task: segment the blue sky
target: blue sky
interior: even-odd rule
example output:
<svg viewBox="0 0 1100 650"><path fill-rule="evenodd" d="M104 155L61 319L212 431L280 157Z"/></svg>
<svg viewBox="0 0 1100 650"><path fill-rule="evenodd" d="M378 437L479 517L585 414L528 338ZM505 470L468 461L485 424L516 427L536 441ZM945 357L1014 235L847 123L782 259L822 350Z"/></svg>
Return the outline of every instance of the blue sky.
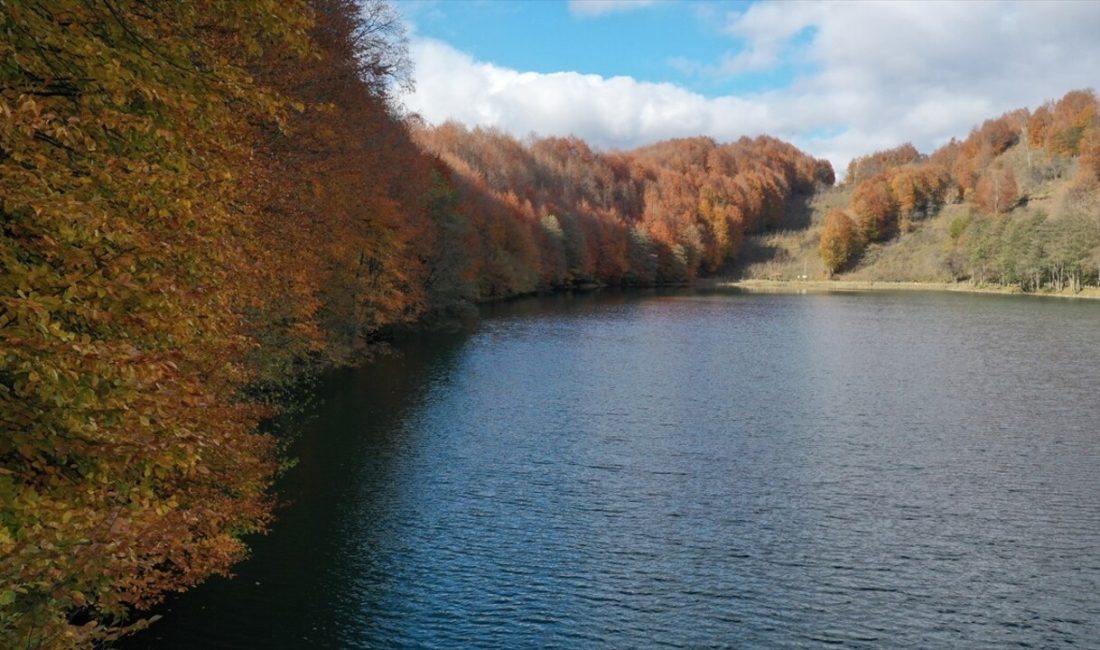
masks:
<svg viewBox="0 0 1100 650"><path fill-rule="evenodd" d="M632 9L595 13L570 8L570 3L553 1L517 2L477 0L405 1L399 5L414 22L419 35L444 41L478 59L520 70L549 73L566 70L597 74L607 77L625 75L640 81L658 82L670 81L709 97L787 86L806 67L787 63L771 70L724 76L706 68L709 64L742 51L742 42L723 29L727 15L747 9L751 2L657 2Z"/></svg>
<svg viewBox="0 0 1100 650"><path fill-rule="evenodd" d="M406 108L433 123L451 119L473 126L492 126L516 135L577 135L604 149L632 147L671 137L705 134L722 141L765 133L782 137L842 168L850 157L910 141L926 152L953 136L962 137L980 121L1020 106L1032 107L1074 88L1098 86L1100 71L1100 2L1010 2L998 0L958 2L759 2L615 1L406 0L395 3L408 27L418 89L402 98Z"/></svg>

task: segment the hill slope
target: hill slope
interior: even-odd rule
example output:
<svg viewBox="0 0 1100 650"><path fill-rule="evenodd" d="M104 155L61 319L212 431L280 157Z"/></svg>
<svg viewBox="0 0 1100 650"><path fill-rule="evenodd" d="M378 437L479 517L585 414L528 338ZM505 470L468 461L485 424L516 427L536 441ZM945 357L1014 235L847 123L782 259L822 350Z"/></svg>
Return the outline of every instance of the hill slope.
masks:
<svg viewBox="0 0 1100 650"><path fill-rule="evenodd" d="M958 283L1012 287L1025 291L1077 292L1100 283L1100 137L1096 97L1089 91L1074 91L1032 113L1022 109L986 122L962 142L952 141L927 157L907 145L852 161L844 184L817 193L806 205L796 205L784 223L806 223L805 227L750 236L732 276L743 279ZM825 218L835 212L852 223L850 238L858 255L832 269L822 260L821 245Z"/></svg>

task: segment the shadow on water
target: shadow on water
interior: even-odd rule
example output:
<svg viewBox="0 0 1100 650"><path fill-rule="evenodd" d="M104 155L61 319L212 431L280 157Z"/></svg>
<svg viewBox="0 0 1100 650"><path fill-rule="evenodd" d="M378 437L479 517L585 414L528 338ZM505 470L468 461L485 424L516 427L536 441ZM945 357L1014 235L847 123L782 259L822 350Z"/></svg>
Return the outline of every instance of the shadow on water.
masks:
<svg viewBox="0 0 1100 650"><path fill-rule="evenodd" d="M334 637L351 613L339 607L340 593L351 594L350 601L383 599L385 594L361 594L346 566L346 557L372 557L374 543L393 543L376 537L389 534L392 526L374 526L375 521L393 516L394 504L364 501L400 492L402 477L394 459L406 454L415 432L402 424L417 409L436 383L445 382L479 323L466 320L430 330L400 333L387 352L361 367L334 370L321 377L303 398L306 406L268 427L294 437L290 453L296 465L278 480L276 489L280 505L270 534L248 538L251 556L235 567L233 578L215 577L186 593L172 597L154 612L163 617L147 631L119 642L118 649L239 647L292 648ZM588 314L642 300L683 294L681 288L565 292L506 300L480 306L480 316L495 321L538 319L549 315ZM272 592L296 597L271 599ZM384 588L384 577L376 582Z"/></svg>
<svg viewBox="0 0 1100 650"><path fill-rule="evenodd" d="M310 632L333 626L332 592L344 574L337 565L349 550L332 543L345 538L340 532L359 509L360 495L378 491L377 486L393 481L390 460L404 443L402 423L435 381L446 376L470 333L461 330L406 334L393 344L390 352L361 367L334 370L318 380L309 408L293 417L301 426L290 452L297 464L278 481L277 493L281 502L271 534L249 538L252 556L234 568L234 578L215 577L187 593L171 599L156 612L164 617L145 632L120 642L119 648L300 647ZM296 596L280 600L264 597L270 591ZM213 637L208 627L216 619L221 629ZM293 430L293 423L280 423L280 429ZM226 630L232 630L233 639L226 639Z"/></svg>

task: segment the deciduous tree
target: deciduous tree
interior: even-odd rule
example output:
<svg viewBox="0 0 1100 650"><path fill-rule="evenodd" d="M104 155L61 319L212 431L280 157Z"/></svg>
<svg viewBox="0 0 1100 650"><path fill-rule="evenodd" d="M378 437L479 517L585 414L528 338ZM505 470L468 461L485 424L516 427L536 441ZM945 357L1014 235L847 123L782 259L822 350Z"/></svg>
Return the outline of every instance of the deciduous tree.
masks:
<svg viewBox="0 0 1100 650"><path fill-rule="evenodd" d="M1011 210L1016 204L1018 200L1018 192L1014 174L1009 168L994 168L988 170L982 177L978 184L975 194L975 202L980 210L987 213L1002 213Z"/></svg>
<svg viewBox="0 0 1100 650"><path fill-rule="evenodd" d="M888 178L884 173L859 183L853 195L851 205L858 221L858 229L863 242L879 241L889 237L895 232L897 225L897 203L892 194Z"/></svg>
<svg viewBox="0 0 1100 650"><path fill-rule="evenodd" d="M834 210L827 215L822 227L819 251L827 270L831 273L835 273L852 263L858 256L861 249L860 235L853 220L844 212L839 210Z"/></svg>

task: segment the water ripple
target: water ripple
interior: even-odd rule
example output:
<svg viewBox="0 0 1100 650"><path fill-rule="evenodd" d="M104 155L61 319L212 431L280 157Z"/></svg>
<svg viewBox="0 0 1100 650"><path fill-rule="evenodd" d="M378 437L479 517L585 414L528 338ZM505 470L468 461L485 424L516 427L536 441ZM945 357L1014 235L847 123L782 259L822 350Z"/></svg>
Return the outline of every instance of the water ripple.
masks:
<svg viewBox="0 0 1100 650"><path fill-rule="evenodd" d="M1100 355L1099 305L946 295L786 296L721 295L701 300L575 300L567 310L501 306L474 336L438 350L421 346L339 380L285 488L297 498L236 581L220 582L179 600L156 632L156 647L561 648L893 647L910 648L1089 646L1100 638L1100 402L1094 394Z"/></svg>

